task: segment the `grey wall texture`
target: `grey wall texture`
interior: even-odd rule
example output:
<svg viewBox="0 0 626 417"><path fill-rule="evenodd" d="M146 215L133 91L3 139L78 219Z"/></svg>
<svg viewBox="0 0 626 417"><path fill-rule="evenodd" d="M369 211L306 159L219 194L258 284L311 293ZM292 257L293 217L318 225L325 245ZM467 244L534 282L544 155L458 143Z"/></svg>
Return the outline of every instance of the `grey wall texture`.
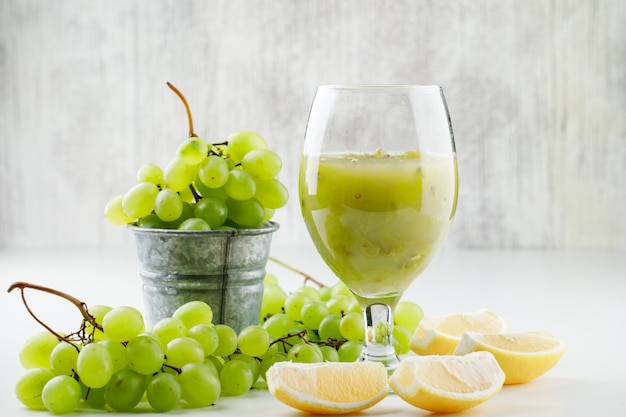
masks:
<svg viewBox="0 0 626 417"><path fill-rule="evenodd" d="M308 239L296 197L298 164L308 112L317 84L436 84L444 86L456 137L460 180L458 213L447 245L460 248L603 249L626 250L626 2L619 0L413 0L135 1L86 2L74 0L4 0L0 2L0 248L113 247L133 244L128 230L105 223L101 214L106 200L134 185L136 170L146 161L165 165L187 133L187 123L181 103L165 85L169 80L185 93L193 110L196 133L215 143L237 130L246 129L260 132L285 162L281 177L291 191L290 203L274 217L281 225L274 242L293 245Z"/></svg>

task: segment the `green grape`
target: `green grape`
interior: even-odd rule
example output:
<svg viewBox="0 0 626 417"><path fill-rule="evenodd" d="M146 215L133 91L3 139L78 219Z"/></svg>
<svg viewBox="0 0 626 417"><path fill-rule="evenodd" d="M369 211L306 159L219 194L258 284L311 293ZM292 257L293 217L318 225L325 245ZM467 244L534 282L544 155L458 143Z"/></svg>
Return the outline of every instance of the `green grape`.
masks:
<svg viewBox="0 0 626 417"><path fill-rule="evenodd" d="M376 343L383 344L388 344L390 340L391 336L391 327L388 323L383 321L379 321L375 326L370 329L373 331L373 338Z"/></svg>
<svg viewBox="0 0 626 417"><path fill-rule="evenodd" d="M363 313L363 311L360 306L357 300L356 299L352 299L350 303L348 305L348 312L353 312L361 314Z"/></svg>
<svg viewBox="0 0 626 417"><path fill-rule="evenodd" d="M239 169L234 169L229 172L229 175L227 180L223 187L226 194L232 199L241 201L250 199L255 195L256 189L256 184L252 177L246 171Z"/></svg>
<svg viewBox="0 0 626 417"><path fill-rule="evenodd" d="M393 318L394 324L398 325L403 326L409 330L409 331L414 332L417 327L424 316L424 313L421 307L417 304L413 302L407 301L401 301L397 306L394 313Z"/></svg>
<svg viewBox="0 0 626 417"><path fill-rule="evenodd" d="M158 187L154 184L149 182L143 182L137 184L124 194L122 201L122 209L126 216L130 218L141 218L151 213L154 209L155 199L159 191Z"/></svg>
<svg viewBox="0 0 626 417"><path fill-rule="evenodd" d="M172 159L166 167L164 173L164 179L166 187L170 188L175 191L179 192L188 187L195 180L197 173L197 166L188 164L185 160L177 156L176 158Z"/></svg>
<svg viewBox="0 0 626 417"><path fill-rule="evenodd" d="M164 229L168 229L168 223L161 220L156 214L152 213L138 219L137 222L137 226L143 228Z"/></svg>
<svg viewBox="0 0 626 417"><path fill-rule="evenodd" d="M271 273L266 273L266 274L263 281L264 285L274 285L278 286L280 284L276 275Z"/></svg>
<svg viewBox="0 0 626 417"><path fill-rule="evenodd" d="M55 414L64 414L76 409L80 401L82 392L80 385L76 379L66 375L58 375L49 380L45 385L42 391L41 398L45 408Z"/></svg>
<svg viewBox="0 0 626 417"><path fill-rule="evenodd" d="M268 149L254 149L245 154L241 161L242 168L256 179L265 180L271 179L278 175L282 167L282 160L276 153Z"/></svg>
<svg viewBox="0 0 626 417"><path fill-rule="evenodd" d="M264 328L258 325L252 325L242 329L238 336L238 345L239 349L242 353L253 357L257 357L262 355L268 351L270 343L270 336Z"/></svg>
<svg viewBox="0 0 626 417"><path fill-rule="evenodd" d="M230 360L239 360L245 363L252 372L252 378L253 384L256 382L260 375L260 364L259 360L252 356L245 354L241 353L237 353L230 356Z"/></svg>
<svg viewBox="0 0 626 417"><path fill-rule="evenodd" d="M183 209L181 215L176 221L172 222L167 222L168 227L175 228L176 228L185 220L193 217L194 207L195 209L195 203L191 203L183 201Z"/></svg>
<svg viewBox="0 0 626 417"><path fill-rule="evenodd" d="M331 298L331 291L332 291L331 287L325 286L323 287L322 287L318 290L319 296L320 301L328 302Z"/></svg>
<svg viewBox="0 0 626 417"><path fill-rule="evenodd" d="M45 368L33 368L27 370L18 380L15 386L15 395L22 404L31 409L38 410L45 409L41 396L43 390L46 383L56 376L51 369Z"/></svg>
<svg viewBox="0 0 626 417"><path fill-rule="evenodd" d="M219 337L217 332L213 326L205 323L200 323L190 328L188 332L188 336L198 341L202 347L205 356L213 355L211 354L216 350L219 343Z"/></svg>
<svg viewBox="0 0 626 417"><path fill-rule="evenodd" d="M182 397L182 390L177 377L171 374L164 373L160 373L151 378L146 390L146 395L148 402L153 409L158 412L166 412L171 410L177 406Z"/></svg>
<svg viewBox="0 0 626 417"><path fill-rule="evenodd" d="M106 402L104 395L105 391L105 387L96 389L87 387L83 384L81 384L82 396L83 400L88 404L93 407L97 408L101 408L105 406Z"/></svg>
<svg viewBox="0 0 626 417"><path fill-rule="evenodd" d="M340 316L344 316L346 314L350 311L350 306L354 298L341 295L337 295L337 296L330 298L326 303L330 313L332 314L336 314Z"/></svg>
<svg viewBox="0 0 626 417"><path fill-rule="evenodd" d="M198 137L193 136L178 146L176 153L176 155L185 161L187 164L194 165L201 163L207 156L209 148L208 144L204 141Z"/></svg>
<svg viewBox="0 0 626 417"><path fill-rule="evenodd" d="M295 323L287 314L283 313L278 313L268 318L263 324L263 326L268 333L272 339L276 340L285 335L293 328Z"/></svg>
<svg viewBox="0 0 626 417"><path fill-rule="evenodd" d="M360 359L361 353L363 348L363 344L359 341L354 340L352 341L348 341L342 344L337 351L338 353L340 362L354 362Z"/></svg>
<svg viewBox="0 0 626 417"><path fill-rule="evenodd" d="M167 345L165 349L165 354L167 358L167 364L171 366L179 368L188 363L203 363L205 358L205 354L200 343L196 339L186 336L185 337L181 337L171 340Z"/></svg>
<svg viewBox="0 0 626 417"><path fill-rule="evenodd" d="M303 342L295 345L289 351L287 355L288 360L293 362L306 363L311 363L324 362L323 354L319 347L315 344Z"/></svg>
<svg viewBox="0 0 626 417"><path fill-rule="evenodd" d="M88 312L95 319L96 323L102 325L103 319L106 313L107 313L113 308L105 305L96 305L89 307ZM87 334L92 334L95 341L101 340L105 339L104 333L100 330L93 327L91 323L87 322L85 325L85 330Z"/></svg>
<svg viewBox="0 0 626 417"><path fill-rule="evenodd" d="M270 179L268 180L257 180L254 197L259 200L264 207L275 209L281 208L287 204L289 197L289 193L287 187L278 180L276 179Z"/></svg>
<svg viewBox="0 0 626 417"><path fill-rule="evenodd" d="M50 368L50 355L52 351L59 342L59 340L52 334L48 332L38 332L29 337L22 346L19 352L19 360L21 364L25 369L38 368Z"/></svg>
<svg viewBox="0 0 626 417"><path fill-rule="evenodd" d="M221 370L225 362L224 358L213 355L208 355L205 359L204 363L209 367L210 367L215 376L215 377L219 379L219 373Z"/></svg>
<svg viewBox="0 0 626 417"><path fill-rule="evenodd" d="M220 226L219 226L214 230L226 230L230 231L237 230L234 226L224 225Z"/></svg>
<svg viewBox="0 0 626 417"><path fill-rule="evenodd" d="M354 295L350 290L343 282L340 281L331 287L331 297L334 298L341 295L344 296L351 298L354 298Z"/></svg>
<svg viewBox="0 0 626 417"><path fill-rule="evenodd" d="M137 182L149 182L154 184L158 186L162 186L164 177L162 169L158 165L149 163L150 164L145 164L140 167L137 173Z"/></svg>
<svg viewBox="0 0 626 417"><path fill-rule="evenodd" d="M104 315L102 323L104 334L107 339L120 342L126 342L140 334L145 330L143 317L140 311L133 307L129 306L122 306L114 308Z"/></svg>
<svg viewBox="0 0 626 417"><path fill-rule="evenodd" d="M183 209L183 203L178 193L168 188L163 188L156 196L154 204L154 210L156 215L162 220L166 222L171 222L177 220L182 215Z"/></svg>
<svg viewBox="0 0 626 417"><path fill-rule="evenodd" d="M107 405L114 410L119 412L132 410L137 405L142 398L145 392L145 382L144 377L130 368L126 368L119 371L114 374L105 388L104 397Z"/></svg>
<svg viewBox="0 0 626 417"><path fill-rule="evenodd" d="M214 189L221 188L227 182L229 175L229 168L227 162L221 157L215 155L211 155L199 166L198 173L198 178L206 187Z"/></svg>
<svg viewBox="0 0 626 417"><path fill-rule="evenodd" d="M229 198L226 202L228 209L228 218L235 223L244 227L257 227L262 222L264 215L264 209L261 203L254 198L242 201L236 200Z"/></svg>
<svg viewBox="0 0 626 417"><path fill-rule="evenodd" d="M196 203L194 210L194 217L202 219L207 222L212 229L222 225L227 220L228 214L228 209L225 201L217 197L205 197Z"/></svg>
<svg viewBox="0 0 626 417"><path fill-rule="evenodd" d="M266 142L259 134L249 131L239 131L231 134L227 139L228 144L227 147L227 151L230 158L236 163L240 163L245 155L249 152L255 149L267 149L268 147Z"/></svg>
<svg viewBox="0 0 626 417"><path fill-rule="evenodd" d="M317 342L321 341L321 340L316 329L307 328L306 327L307 331L305 338L308 341L313 342Z"/></svg>
<svg viewBox="0 0 626 417"><path fill-rule="evenodd" d="M345 340L340 330L340 323L342 319L340 315L334 314L329 314L324 317L320 323L318 331L319 336L321 340L326 341L330 339L335 340Z"/></svg>
<svg viewBox="0 0 626 417"><path fill-rule="evenodd" d="M235 352L237 345L237 333L230 327L223 324L219 324L214 326L219 338L219 343L217 348L212 354L216 356L224 357L228 356Z"/></svg>
<svg viewBox="0 0 626 417"><path fill-rule="evenodd" d="M228 196L222 187L218 188L210 188L205 185L200 181L196 180L194 183L195 190L204 197L216 197L222 200L227 200Z"/></svg>
<svg viewBox="0 0 626 417"><path fill-rule="evenodd" d="M246 363L236 359L225 362L220 373L220 383L223 391L235 396L240 395L250 390L253 383L253 376L252 372Z"/></svg>
<svg viewBox="0 0 626 417"><path fill-rule="evenodd" d="M81 381L87 386L91 388L100 388L106 385L110 379L113 373L113 361L111 355L106 347L98 343L91 343L84 346L78 354L76 369Z"/></svg>
<svg viewBox="0 0 626 417"><path fill-rule="evenodd" d="M399 349L398 354L405 354L409 352L409 343L413 333L407 328L401 325L394 325L392 331L394 342L398 342L398 347Z"/></svg>
<svg viewBox="0 0 626 417"><path fill-rule="evenodd" d="M194 194L191 189L192 185L190 185L190 186L178 192L180 198L183 203L191 203L189 204L195 203L195 198Z"/></svg>
<svg viewBox="0 0 626 417"><path fill-rule="evenodd" d="M280 343L279 347L279 351L287 353L291 347L301 343L308 340L308 330L300 323L296 322L295 326L287 332L287 334L282 337L283 343ZM291 335L290 337L286 337L287 335Z"/></svg>
<svg viewBox="0 0 626 417"><path fill-rule="evenodd" d="M193 217L193 213L195 204L193 205L187 202L182 201L182 210L180 216L175 220L171 221L167 221L161 220L154 212L137 220L137 226L147 228L166 229L176 229L186 220Z"/></svg>
<svg viewBox="0 0 626 417"><path fill-rule="evenodd" d="M102 340L97 342L99 344L105 346L111 356L112 362L112 372L114 373L120 370L125 368L128 364L126 348L123 343L109 340Z"/></svg>
<svg viewBox="0 0 626 417"><path fill-rule="evenodd" d="M273 315L282 312L285 301L287 298L287 293L281 288L275 284L264 283L265 287L263 290L263 298L261 304L263 310L268 314Z"/></svg>
<svg viewBox="0 0 626 417"><path fill-rule="evenodd" d="M312 299L306 294L302 292L295 292L287 296L284 304L284 308L285 312L292 320L297 321L302 321L302 309L305 304Z"/></svg>
<svg viewBox="0 0 626 417"><path fill-rule="evenodd" d="M198 324L211 324L213 319L213 312L211 307L206 302L200 301L190 301L177 308L171 316L182 321L188 330L189 329Z"/></svg>
<svg viewBox="0 0 626 417"><path fill-rule="evenodd" d="M187 328L183 322L183 321L178 318L172 317L167 317L160 320L152 327L151 332L158 337L164 347L172 340L176 338L186 336L187 334Z"/></svg>
<svg viewBox="0 0 626 417"><path fill-rule="evenodd" d="M128 217L124 212L122 202L125 195L121 194L113 197L106 203L104 210L104 216L106 220L115 225L124 225L132 222L135 218Z"/></svg>
<svg viewBox="0 0 626 417"><path fill-rule="evenodd" d="M311 286L307 285L303 285L303 286L297 288L294 292L300 293L299 292L306 294L311 300L319 300L320 296L319 291L315 288Z"/></svg>
<svg viewBox="0 0 626 417"><path fill-rule="evenodd" d="M330 346L320 346L320 349L322 353L324 362L339 362L340 360L339 354L337 350Z"/></svg>
<svg viewBox="0 0 626 417"><path fill-rule="evenodd" d="M349 341L363 341L365 334L365 327L363 315L360 313L353 312L349 312L341 319L340 326L340 331L344 338Z"/></svg>
<svg viewBox="0 0 626 417"><path fill-rule="evenodd" d="M191 407L205 407L211 405L218 399L221 393L221 386L219 378L215 373L215 369L203 363L190 363L183 366L182 371L178 378L181 387L182 397Z"/></svg>
<svg viewBox="0 0 626 417"><path fill-rule="evenodd" d="M307 328L315 330L319 329L320 324L323 319L329 314L329 310L325 303L321 301L316 300L312 300L303 305L301 313L301 319L303 323Z"/></svg>
<svg viewBox="0 0 626 417"><path fill-rule="evenodd" d="M266 222L272 219L276 211L275 209L264 207L264 216L262 220L262 222Z"/></svg>
<svg viewBox="0 0 626 417"><path fill-rule="evenodd" d="M139 374L146 375L150 375L156 372L161 368L165 361L164 354L165 354L160 342L157 338L143 334L131 339L126 346L126 354L128 365Z"/></svg>
<svg viewBox="0 0 626 417"><path fill-rule="evenodd" d="M287 361L287 355L283 352L277 352L269 353L262 356L260 366L260 376L265 380L267 371L273 364L278 362Z"/></svg>
<svg viewBox="0 0 626 417"><path fill-rule="evenodd" d="M50 368L58 375L67 375L71 376L76 366L78 355L78 349L74 345L62 342L56 345L51 352L50 357Z"/></svg>
<svg viewBox="0 0 626 417"><path fill-rule="evenodd" d="M210 225L205 221L201 219L192 217L185 220L178 226L177 230L189 230L204 231L211 230Z"/></svg>

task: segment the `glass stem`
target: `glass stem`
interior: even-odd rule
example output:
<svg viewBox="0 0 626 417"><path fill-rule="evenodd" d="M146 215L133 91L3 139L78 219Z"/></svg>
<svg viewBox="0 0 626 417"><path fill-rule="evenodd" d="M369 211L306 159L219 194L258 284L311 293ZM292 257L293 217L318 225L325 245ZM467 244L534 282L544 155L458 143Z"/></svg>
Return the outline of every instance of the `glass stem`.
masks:
<svg viewBox="0 0 626 417"><path fill-rule="evenodd" d="M397 366L399 361L393 345L392 331L393 325L392 311L391 307L385 304L375 303L366 306L364 310L365 326L365 344L361 356L361 360L366 361L382 362L390 374Z"/></svg>

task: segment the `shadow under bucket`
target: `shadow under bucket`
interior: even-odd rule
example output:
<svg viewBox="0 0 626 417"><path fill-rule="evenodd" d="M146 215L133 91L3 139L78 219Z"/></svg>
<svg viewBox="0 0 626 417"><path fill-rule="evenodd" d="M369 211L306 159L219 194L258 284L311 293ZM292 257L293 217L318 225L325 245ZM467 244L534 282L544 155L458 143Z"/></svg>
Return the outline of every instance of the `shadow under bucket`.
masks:
<svg viewBox="0 0 626 417"><path fill-rule="evenodd" d="M134 234L140 266L146 323L149 327L162 319L171 316L178 307L190 301L203 301L210 305L214 314L213 323L226 324L238 332L249 325L258 324L263 293L263 281L270 250L272 234L280 227L277 223L269 222L263 228L229 230L189 231L144 228L128 226Z"/></svg>

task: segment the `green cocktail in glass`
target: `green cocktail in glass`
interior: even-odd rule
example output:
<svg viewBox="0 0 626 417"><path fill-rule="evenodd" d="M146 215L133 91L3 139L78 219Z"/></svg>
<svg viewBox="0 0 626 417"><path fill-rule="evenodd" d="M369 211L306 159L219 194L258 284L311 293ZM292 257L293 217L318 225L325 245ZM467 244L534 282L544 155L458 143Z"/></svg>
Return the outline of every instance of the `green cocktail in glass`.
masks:
<svg viewBox="0 0 626 417"><path fill-rule="evenodd" d="M301 163L299 186L301 206L304 219L315 246L325 262L358 298L366 317L366 340L362 358L384 362L390 371L398 364L391 340L392 312L403 293L429 264L445 240L455 212L458 192L457 167L453 138L445 102L440 87L401 86L334 86L319 88L311 111Z"/></svg>

